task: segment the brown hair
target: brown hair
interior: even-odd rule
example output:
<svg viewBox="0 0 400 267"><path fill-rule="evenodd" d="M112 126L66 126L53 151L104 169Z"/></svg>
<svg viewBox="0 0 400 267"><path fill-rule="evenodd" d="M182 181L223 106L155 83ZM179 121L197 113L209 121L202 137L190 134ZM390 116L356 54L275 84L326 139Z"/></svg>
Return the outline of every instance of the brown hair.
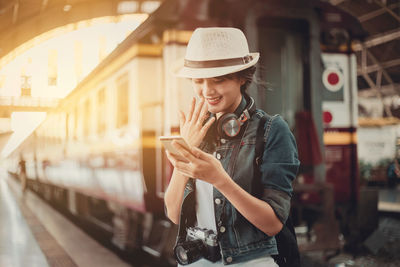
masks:
<svg viewBox="0 0 400 267"><path fill-rule="evenodd" d="M228 79L243 79L246 81L245 82L242 86L241 84L240 90L242 94L245 94L247 89L253 80L254 74L256 70L256 68L257 67L253 66L246 69L242 70L238 72L233 73L222 76L221 77L221 78Z"/></svg>

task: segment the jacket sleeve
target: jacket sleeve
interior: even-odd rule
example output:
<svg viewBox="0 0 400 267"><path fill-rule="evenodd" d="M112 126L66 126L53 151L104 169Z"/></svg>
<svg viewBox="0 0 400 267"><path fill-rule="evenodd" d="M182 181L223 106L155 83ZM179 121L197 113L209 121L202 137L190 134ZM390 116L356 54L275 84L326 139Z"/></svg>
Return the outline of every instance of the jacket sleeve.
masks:
<svg viewBox="0 0 400 267"><path fill-rule="evenodd" d="M281 222L285 224L290 211L290 201L292 194L292 182L296 177L299 165L297 149L295 139L288 126L281 116L277 115L265 123L265 132L264 136L265 144L262 161L260 166L261 176L261 182L263 185L263 193L261 198L269 204L273 209Z"/></svg>

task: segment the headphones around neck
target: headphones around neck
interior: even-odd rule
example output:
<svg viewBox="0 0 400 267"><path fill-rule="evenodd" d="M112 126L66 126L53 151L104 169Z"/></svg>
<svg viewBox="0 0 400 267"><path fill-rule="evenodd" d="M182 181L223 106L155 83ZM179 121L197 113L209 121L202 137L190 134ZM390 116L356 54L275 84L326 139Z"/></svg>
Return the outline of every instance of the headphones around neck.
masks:
<svg viewBox="0 0 400 267"><path fill-rule="evenodd" d="M239 116L235 113L228 113L224 114L218 119L217 126L217 130L219 137L226 139L230 139L234 138L239 135L241 130L241 126L248 120L255 109L255 100L251 97L245 97L249 102L242 112L240 110L238 111L242 113Z"/></svg>

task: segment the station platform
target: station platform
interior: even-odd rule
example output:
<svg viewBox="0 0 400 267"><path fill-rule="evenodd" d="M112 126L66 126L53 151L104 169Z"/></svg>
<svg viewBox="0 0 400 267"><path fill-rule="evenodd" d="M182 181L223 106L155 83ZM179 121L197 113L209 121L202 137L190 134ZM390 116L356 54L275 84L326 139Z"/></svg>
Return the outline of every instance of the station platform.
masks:
<svg viewBox="0 0 400 267"><path fill-rule="evenodd" d="M379 195L378 210L382 212L400 213L400 186L395 187L397 188L387 189L380 189L379 191Z"/></svg>
<svg viewBox="0 0 400 267"><path fill-rule="evenodd" d="M19 183L10 177L5 171L0 169L0 267L50 267L101 266L125 267L132 266L120 259L120 258L86 234L31 192L29 190L22 194Z"/></svg>

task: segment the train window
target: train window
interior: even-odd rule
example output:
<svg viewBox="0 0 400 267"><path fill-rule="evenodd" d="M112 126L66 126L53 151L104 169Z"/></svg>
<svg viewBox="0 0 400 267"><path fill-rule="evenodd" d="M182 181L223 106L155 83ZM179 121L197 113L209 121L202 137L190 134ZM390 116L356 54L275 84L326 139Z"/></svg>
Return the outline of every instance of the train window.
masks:
<svg viewBox="0 0 400 267"><path fill-rule="evenodd" d="M105 93L105 88L101 88L98 93L98 110L97 115L98 113L98 118L97 133L100 134L104 133L106 128L106 112Z"/></svg>
<svg viewBox="0 0 400 267"><path fill-rule="evenodd" d="M128 124L128 113L129 87L129 83L128 76L129 75L125 74L124 75L120 77L117 81L117 126L118 128L127 124Z"/></svg>

